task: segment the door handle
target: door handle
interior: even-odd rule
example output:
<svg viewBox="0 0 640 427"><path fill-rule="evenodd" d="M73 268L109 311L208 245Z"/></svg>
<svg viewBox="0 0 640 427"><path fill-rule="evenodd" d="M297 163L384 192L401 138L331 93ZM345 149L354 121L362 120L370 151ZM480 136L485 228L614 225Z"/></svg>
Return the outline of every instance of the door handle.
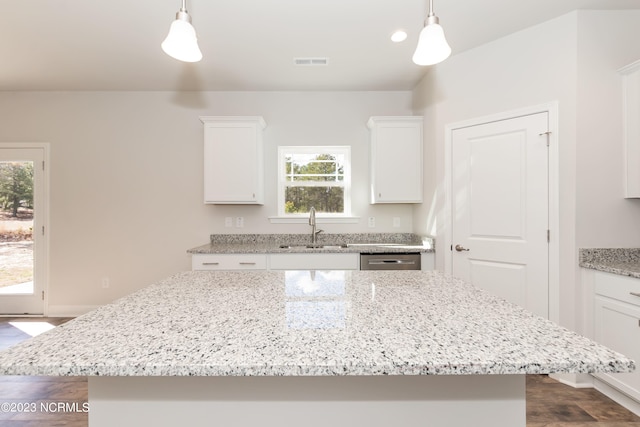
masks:
<svg viewBox="0 0 640 427"><path fill-rule="evenodd" d="M469 251L469 249L465 248L462 246L458 244L455 246L455 250L459 252L465 251Z"/></svg>

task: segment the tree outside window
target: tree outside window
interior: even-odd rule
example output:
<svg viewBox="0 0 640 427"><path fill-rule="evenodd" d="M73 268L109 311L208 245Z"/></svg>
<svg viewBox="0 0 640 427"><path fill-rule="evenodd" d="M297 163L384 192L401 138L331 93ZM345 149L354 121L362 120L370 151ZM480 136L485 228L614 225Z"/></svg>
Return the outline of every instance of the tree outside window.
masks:
<svg viewBox="0 0 640 427"><path fill-rule="evenodd" d="M11 213L11 217L17 217L19 208L33 209L33 162L0 162L0 208Z"/></svg>

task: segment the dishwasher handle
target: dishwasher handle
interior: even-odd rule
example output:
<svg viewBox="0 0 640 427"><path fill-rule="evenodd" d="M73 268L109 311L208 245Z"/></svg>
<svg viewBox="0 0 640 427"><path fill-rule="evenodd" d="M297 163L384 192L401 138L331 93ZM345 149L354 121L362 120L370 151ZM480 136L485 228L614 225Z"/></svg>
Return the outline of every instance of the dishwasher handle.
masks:
<svg viewBox="0 0 640 427"><path fill-rule="evenodd" d="M376 259L374 260L368 260L368 264L371 265L378 265L393 264L397 264L416 265L415 261L410 260L394 259Z"/></svg>

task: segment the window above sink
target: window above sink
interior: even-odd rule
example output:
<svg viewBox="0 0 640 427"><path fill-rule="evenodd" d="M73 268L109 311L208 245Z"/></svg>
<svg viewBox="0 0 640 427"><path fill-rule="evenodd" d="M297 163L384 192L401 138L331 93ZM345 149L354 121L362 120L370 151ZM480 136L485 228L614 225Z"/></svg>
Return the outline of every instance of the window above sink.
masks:
<svg viewBox="0 0 640 427"><path fill-rule="evenodd" d="M284 219L308 218L310 207L315 207L319 218L327 217L340 218L351 217L351 162L349 146L280 146L278 150L278 217Z"/></svg>

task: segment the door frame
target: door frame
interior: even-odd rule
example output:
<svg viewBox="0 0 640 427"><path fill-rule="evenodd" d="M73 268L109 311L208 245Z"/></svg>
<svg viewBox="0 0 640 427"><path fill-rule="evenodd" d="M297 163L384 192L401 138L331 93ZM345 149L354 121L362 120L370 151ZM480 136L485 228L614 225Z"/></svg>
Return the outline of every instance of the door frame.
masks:
<svg viewBox="0 0 640 427"><path fill-rule="evenodd" d="M452 207L453 198L452 191L452 149L453 131L463 128L540 113L548 112L549 128L549 167L548 171L549 201L548 205L550 238L548 255L549 269L549 320L559 322L560 279L559 252L560 245L559 238L559 168L558 101L547 103L470 119L445 125L444 157L445 161L444 170L444 183L443 230L442 234L444 243L444 268L446 273L452 274L452 251L445 248L451 248L453 236Z"/></svg>
<svg viewBox="0 0 640 427"><path fill-rule="evenodd" d="M0 142L0 149L43 149L43 183L44 193L42 202L43 206L39 226L44 227L37 231L33 229L33 233L40 232L39 243L42 247L42 256L34 264L34 277L38 277L41 287L44 292L43 305L43 314L27 315L21 315L21 317L46 317L48 313L49 289L49 281L50 227L50 144L43 142ZM1 314L0 317L6 317ZM15 318L15 315L10 316Z"/></svg>

